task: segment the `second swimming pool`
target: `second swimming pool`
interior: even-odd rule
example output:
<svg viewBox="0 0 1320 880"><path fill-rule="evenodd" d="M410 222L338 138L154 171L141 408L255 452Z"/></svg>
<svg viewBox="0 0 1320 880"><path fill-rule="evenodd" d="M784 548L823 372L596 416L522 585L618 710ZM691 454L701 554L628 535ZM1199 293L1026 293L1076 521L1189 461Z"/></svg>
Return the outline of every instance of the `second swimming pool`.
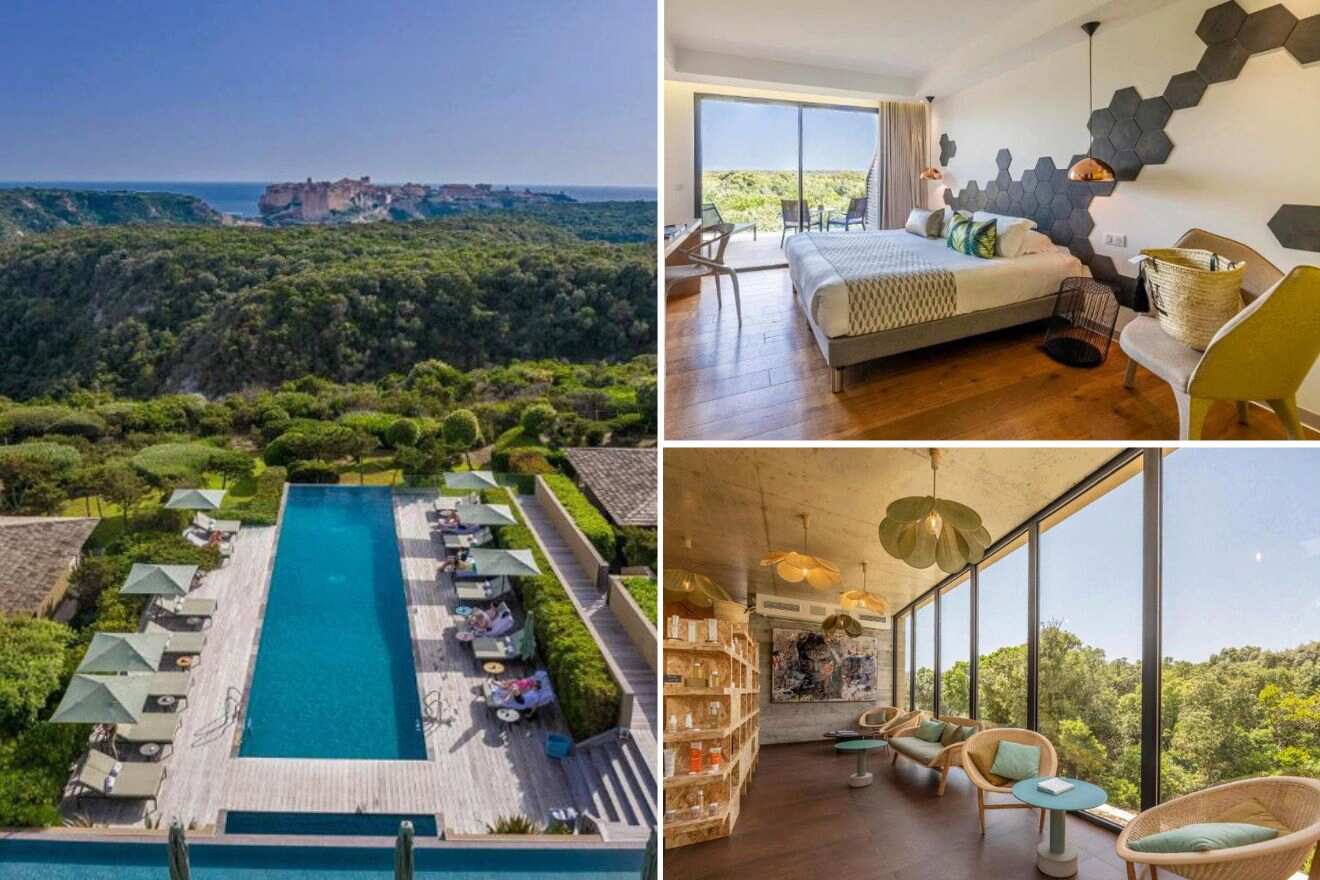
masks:
<svg viewBox="0 0 1320 880"><path fill-rule="evenodd" d="M291 485L288 490L253 678L248 697L240 754L246 757L373 759L426 759L426 754L390 488Z"/></svg>

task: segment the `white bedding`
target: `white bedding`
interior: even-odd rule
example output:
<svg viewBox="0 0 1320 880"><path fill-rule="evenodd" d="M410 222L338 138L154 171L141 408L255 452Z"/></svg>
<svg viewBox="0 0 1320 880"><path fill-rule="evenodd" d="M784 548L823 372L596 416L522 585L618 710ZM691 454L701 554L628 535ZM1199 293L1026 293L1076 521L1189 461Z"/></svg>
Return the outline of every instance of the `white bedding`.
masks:
<svg viewBox="0 0 1320 880"><path fill-rule="evenodd" d="M965 314L1038 298L1056 292L1064 278L1090 274L1081 262L1065 248L1057 247L1048 252L1013 258L982 259L958 253L948 247L943 239L923 239L904 230L886 230L858 233L812 233L795 235L787 242L786 251L791 279L805 308L809 309L815 323L831 338L851 335L848 286L811 241L814 236L824 234L857 238L864 236L893 236L898 243L918 249L923 259L954 274L957 291L956 314Z"/></svg>

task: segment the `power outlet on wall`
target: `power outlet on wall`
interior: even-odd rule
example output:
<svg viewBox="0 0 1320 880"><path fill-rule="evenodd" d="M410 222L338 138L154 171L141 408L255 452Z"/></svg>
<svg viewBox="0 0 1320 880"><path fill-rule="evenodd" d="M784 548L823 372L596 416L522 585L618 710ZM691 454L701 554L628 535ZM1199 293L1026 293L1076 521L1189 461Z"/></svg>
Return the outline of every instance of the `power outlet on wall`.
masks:
<svg viewBox="0 0 1320 880"><path fill-rule="evenodd" d="M1127 248L1127 238L1125 234L1117 234L1107 233L1105 235L1104 242L1107 246L1111 246L1119 248Z"/></svg>

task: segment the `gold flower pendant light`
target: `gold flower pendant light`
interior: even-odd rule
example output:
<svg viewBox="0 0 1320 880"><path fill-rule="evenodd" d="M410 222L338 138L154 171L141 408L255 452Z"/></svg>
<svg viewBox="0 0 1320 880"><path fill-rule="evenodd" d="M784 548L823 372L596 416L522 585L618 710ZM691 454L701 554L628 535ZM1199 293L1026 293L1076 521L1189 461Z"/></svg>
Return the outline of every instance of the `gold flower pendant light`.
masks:
<svg viewBox="0 0 1320 880"><path fill-rule="evenodd" d="M804 552L790 551L773 551L760 561L763 567L773 566L779 577L790 583L800 583L804 581L810 586L821 591L837 587L841 582L842 576L839 568L829 561L807 554L807 534L809 527L809 513L798 514L803 523L804 537Z"/></svg>
<svg viewBox="0 0 1320 880"><path fill-rule="evenodd" d="M841 605L848 610L860 606L881 615L887 615L889 611L889 605L881 596L868 593L866 580L867 570L867 564L864 560L861 564L863 575L863 588L859 590L850 590L843 593L841 597Z"/></svg>
<svg viewBox="0 0 1320 880"><path fill-rule="evenodd" d="M669 599L686 604L694 608L711 608L716 601L732 601L730 594L721 585L704 575L680 568L668 568L664 570L663 589Z"/></svg>
<svg viewBox="0 0 1320 880"><path fill-rule="evenodd" d="M885 519L879 525L879 538L885 551L914 568L925 569L936 563L946 573L957 573L968 564L981 561L991 539L978 514L966 505L939 498L936 491L938 468L942 455L939 450L931 449L930 454L932 473L932 493L928 496L911 496L898 499L888 506Z"/></svg>
<svg viewBox="0 0 1320 880"><path fill-rule="evenodd" d="M836 635L842 633L854 638L862 635L862 625L856 618L845 612L841 612L826 617L822 624L823 631L828 635Z"/></svg>

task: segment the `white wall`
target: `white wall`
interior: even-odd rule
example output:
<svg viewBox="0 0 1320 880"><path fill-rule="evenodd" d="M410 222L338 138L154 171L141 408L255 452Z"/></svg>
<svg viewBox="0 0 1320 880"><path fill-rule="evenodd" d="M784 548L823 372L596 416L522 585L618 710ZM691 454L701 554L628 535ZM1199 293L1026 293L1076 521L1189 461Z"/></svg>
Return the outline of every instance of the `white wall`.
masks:
<svg viewBox="0 0 1320 880"><path fill-rule="evenodd" d="M1320 139L1320 64L1304 68L1284 50L1252 57L1237 80L1210 86L1199 107L1176 111L1166 130L1175 147L1166 165L1145 167L1137 181L1120 183L1113 197L1096 199L1091 210L1097 226L1090 238L1097 252L1111 257L1125 275L1136 274L1126 261L1145 247L1170 246L1185 229L1197 226L1246 242L1286 271L1300 264L1320 265L1320 254L1282 248L1266 224L1283 203L1320 205L1320 174L1315 159ZM1088 146L1086 44L1080 43L936 101L934 137L945 131L957 142L957 153L947 169L944 183L960 191L971 179L983 184L996 176L995 155L1004 146L1013 153L1013 178L1047 154L1061 167L1075 154L1085 152ZM1211 0L1181 0L1135 20L1098 31L1095 44L1096 106L1106 106L1116 89L1135 85L1144 98L1162 95L1171 76L1195 68L1205 48L1194 32ZM1304 385L1298 402L1311 413L1320 413L1320 369L1316 369ZM1320 12L1320 0L1286 0L1285 5L1300 19ZM1127 234L1127 249L1103 245L1105 233ZM1271 0L1238 0L1249 13L1273 4Z"/></svg>
<svg viewBox="0 0 1320 880"><path fill-rule="evenodd" d="M801 94L666 80L664 91L664 182L661 195L664 224L682 223L694 217L695 164L694 121L695 95L700 94L714 94L860 107L878 107L880 102L834 97L809 96Z"/></svg>

